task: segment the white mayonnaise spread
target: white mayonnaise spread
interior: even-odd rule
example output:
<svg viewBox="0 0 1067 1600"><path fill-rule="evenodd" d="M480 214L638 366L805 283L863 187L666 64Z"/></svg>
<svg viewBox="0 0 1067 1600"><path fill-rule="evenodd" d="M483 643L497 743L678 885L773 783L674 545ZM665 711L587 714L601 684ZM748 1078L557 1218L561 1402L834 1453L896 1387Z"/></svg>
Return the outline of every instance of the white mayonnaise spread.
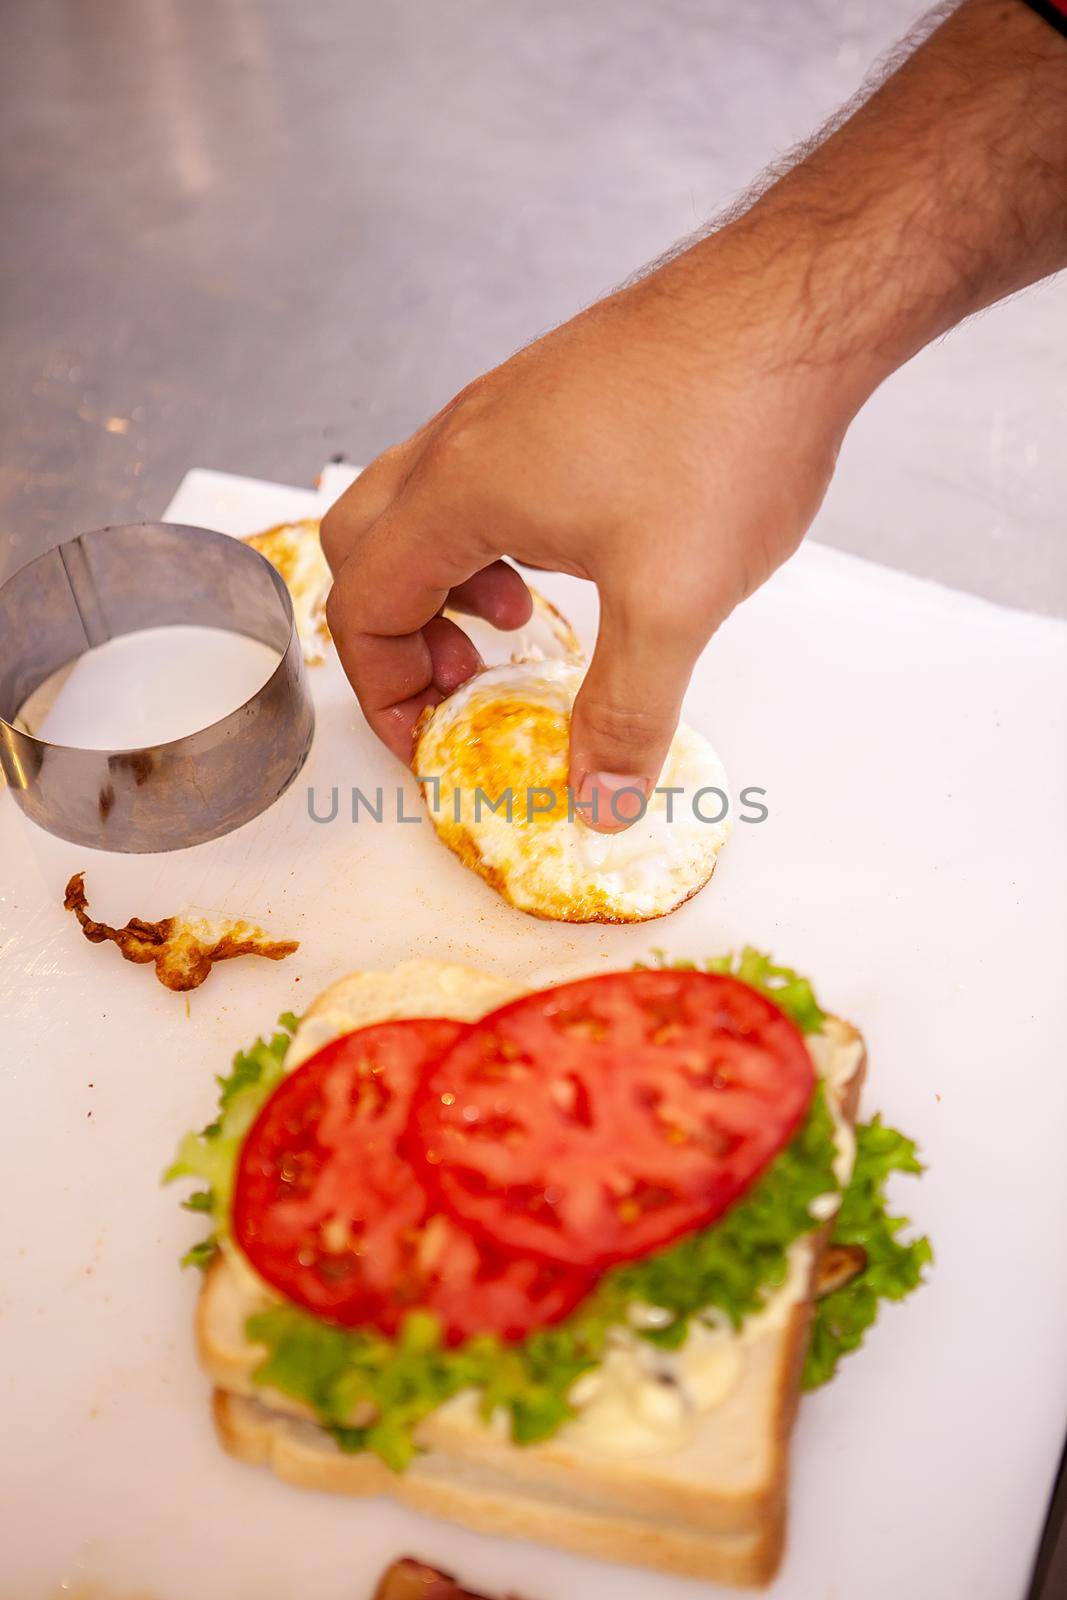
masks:
<svg viewBox="0 0 1067 1600"><path fill-rule="evenodd" d="M762 1309L748 1318L737 1333L724 1315L713 1310L692 1319L685 1343L675 1351L661 1350L630 1330L620 1328L610 1332L608 1354L599 1368L580 1377L569 1397L579 1414L560 1430L559 1440L607 1455L652 1454L680 1449L692 1438L702 1417L724 1401L742 1376L746 1347L769 1331L780 1329L807 1290L812 1258L807 1240L799 1239L789 1248L787 1280L767 1297ZM652 1325L664 1315L655 1308L635 1307L630 1318L638 1324Z"/></svg>
<svg viewBox="0 0 1067 1600"><path fill-rule="evenodd" d="M661 1350L627 1329L612 1330L607 1357L598 1369L580 1377L569 1397L579 1414L560 1431L560 1439L607 1455L652 1454L680 1449L693 1436L700 1418L725 1400L742 1375L746 1347L769 1330L781 1328L792 1310L807 1294L812 1263L810 1240L801 1237L789 1247L787 1280L765 1298L763 1309L747 1318L737 1333L723 1314L713 1310L692 1319L685 1343L676 1351ZM827 1087L827 1101L834 1123L835 1150L834 1175L843 1188L848 1182L855 1154L855 1139L838 1103L862 1061L863 1043L832 1018L821 1033L806 1037L814 1066ZM636 1329L669 1323L670 1314L657 1307L633 1307L630 1318ZM814 1222L824 1222L834 1215L841 1201L839 1192L818 1196L809 1207Z"/></svg>
<svg viewBox="0 0 1067 1600"><path fill-rule="evenodd" d="M827 1025L817 1034L807 1036L806 1040L815 1068L828 1090L827 1101L835 1126L834 1140L837 1154L834 1164L834 1176L843 1189L849 1181L855 1158L855 1136L840 1107L845 1089L857 1072L863 1057L863 1042L836 1019L829 1019ZM825 1215L829 1216L838 1208L834 1205ZM812 1210L813 1216L820 1216L815 1210L815 1201Z"/></svg>

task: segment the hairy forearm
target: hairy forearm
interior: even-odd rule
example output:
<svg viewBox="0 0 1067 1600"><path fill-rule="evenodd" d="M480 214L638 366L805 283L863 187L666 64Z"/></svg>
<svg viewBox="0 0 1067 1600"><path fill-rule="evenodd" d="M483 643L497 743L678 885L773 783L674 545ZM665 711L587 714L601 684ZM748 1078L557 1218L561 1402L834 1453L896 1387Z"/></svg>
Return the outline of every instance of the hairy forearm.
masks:
<svg viewBox="0 0 1067 1600"><path fill-rule="evenodd" d="M713 302L726 265L732 280L751 280L751 325L766 327L768 359L817 368L829 374L843 413L852 413L885 377L934 338L983 307L1067 265L1067 42L1018 0L964 0L856 111L760 195L750 209L661 269L658 291L679 305L700 286Z"/></svg>
<svg viewBox="0 0 1067 1600"><path fill-rule="evenodd" d="M536 568L559 569L596 582L601 602L597 645L570 717L570 784L583 806L598 796L605 817L621 781L648 793L664 763L693 664L716 627L796 548L818 510L851 417L888 373L962 317L1067 263L1067 46L1022 0L966 0L893 75L810 150L710 232L469 385L419 432L375 462L322 521L323 544L335 576L329 621L348 675L377 733L407 760L417 719L480 665L472 645L441 612L451 596L503 627L523 621L505 554Z"/></svg>

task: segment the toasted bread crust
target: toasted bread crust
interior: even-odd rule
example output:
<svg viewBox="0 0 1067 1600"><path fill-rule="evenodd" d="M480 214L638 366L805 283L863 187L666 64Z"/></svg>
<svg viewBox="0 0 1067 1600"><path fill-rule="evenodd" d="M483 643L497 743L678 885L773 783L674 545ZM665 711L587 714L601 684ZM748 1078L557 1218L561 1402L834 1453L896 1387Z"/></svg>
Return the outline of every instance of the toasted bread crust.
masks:
<svg viewBox="0 0 1067 1600"><path fill-rule="evenodd" d="M780 1369L776 1410L774 1479L779 1487L783 1506L787 1500L789 1465L788 1447L801 1395L800 1383L807 1355L814 1311L814 1291L820 1259L833 1233L834 1224L831 1218L815 1234L808 1292L793 1310L785 1343L785 1354ZM857 1029L839 1019L829 1019L846 1030L851 1041L858 1041L863 1047L856 1069L845 1086L840 1105L841 1112L850 1127L855 1126L867 1063L866 1049Z"/></svg>
<svg viewBox="0 0 1067 1600"><path fill-rule="evenodd" d="M688 1576L736 1586L761 1587L769 1582L779 1566L784 1540L784 1512L768 1516L757 1530L739 1535L708 1533L697 1526L567 1504L565 1500L530 1496L523 1482L486 1472L467 1481L452 1461L428 1467L425 1456L399 1478L373 1456L342 1454L321 1431L272 1415L252 1401L216 1389L212 1403L216 1429L227 1453L251 1465L269 1466L280 1479L302 1488L359 1497L388 1495L420 1513L443 1518L486 1533L544 1543L603 1560L627 1562L679 1576Z"/></svg>

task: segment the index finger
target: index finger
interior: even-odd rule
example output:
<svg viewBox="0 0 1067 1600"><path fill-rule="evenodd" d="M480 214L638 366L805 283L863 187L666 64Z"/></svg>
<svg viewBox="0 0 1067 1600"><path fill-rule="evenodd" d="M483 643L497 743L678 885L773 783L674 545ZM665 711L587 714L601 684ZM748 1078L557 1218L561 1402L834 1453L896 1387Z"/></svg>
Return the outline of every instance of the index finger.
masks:
<svg viewBox="0 0 1067 1600"><path fill-rule="evenodd" d="M474 589L481 592L477 609L483 614L494 611L521 621L526 591L520 576L502 562L488 561L485 543L437 517L429 518L413 496L404 495L359 536L337 575L327 606L327 619L346 673L372 729L402 759L410 761L412 732L422 710L443 698L435 682L435 662L430 640L424 630L449 601L452 591L459 589L471 597L471 580L477 578ZM495 574L498 593L494 602L486 603L485 592ZM470 671L475 671L480 660L471 645Z"/></svg>
<svg viewBox="0 0 1067 1600"><path fill-rule="evenodd" d="M335 577L360 540L386 510L401 491L414 462L410 441L389 448L363 469L352 483L325 513L320 522L320 540L324 555Z"/></svg>

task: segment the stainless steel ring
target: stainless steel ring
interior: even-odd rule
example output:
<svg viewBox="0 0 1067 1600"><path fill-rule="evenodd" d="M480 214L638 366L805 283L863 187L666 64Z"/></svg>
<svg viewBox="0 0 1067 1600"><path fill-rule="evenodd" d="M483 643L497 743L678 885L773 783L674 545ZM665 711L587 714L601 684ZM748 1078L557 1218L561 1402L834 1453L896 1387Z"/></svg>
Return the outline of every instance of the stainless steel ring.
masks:
<svg viewBox="0 0 1067 1600"><path fill-rule="evenodd" d="M35 823L67 840L90 847L130 853L166 851L202 843L231 831L267 808L293 781L308 756L315 719L289 596L282 578L263 556L239 540L203 529L160 522L107 527L80 535L21 568L0 589L0 763L15 802ZM248 702L211 725L179 739L138 749L100 750L50 744L15 724L33 691L87 650L117 636L176 623L211 626L246 635L278 650L279 664Z"/></svg>

